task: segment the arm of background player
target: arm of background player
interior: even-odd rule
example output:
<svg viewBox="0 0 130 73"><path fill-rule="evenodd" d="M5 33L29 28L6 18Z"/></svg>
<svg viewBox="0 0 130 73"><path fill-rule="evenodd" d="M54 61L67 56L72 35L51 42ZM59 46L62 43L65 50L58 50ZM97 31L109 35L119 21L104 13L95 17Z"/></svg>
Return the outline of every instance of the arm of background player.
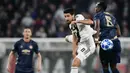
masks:
<svg viewBox="0 0 130 73"><path fill-rule="evenodd" d="M41 66L42 60L40 52L37 54L37 69L39 73L41 70Z"/></svg>
<svg viewBox="0 0 130 73"><path fill-rule="evenodd" d="M15 65L16 59L15 52L13 51L11 51L8 58L7 68L8 72L12 73L14 70L13 69Z"/></svg>
<svg viewBox="0 0 130 73"><path fill-rule="evenodd" d="M37 71L40 72L41 70L41 66L42 58L40 53L39 48L36 42L35 45L34 50L37 55Z"/></svg>
<svg viewBox="0 0 130 73"><path fill-rule="evenodd" d="M94 28L97 32L94 36L96 44L97 42L98 44L100 30L100 21L101 20L97 19L95 21L95 27Z"/></svg>
<svg viewBox="0 0 130 73"><path fill-rule="evenodd" d="M78 20L75 22L80 23L87 25L92 25L93 23L94 22L90 19L86 19L88 20Z"/></svg>
<svg viewBox="0 0 130 73"><path fill-rule="evenodd" d="M121 35L120 27L117 23L116 27L117 29L116 28L117 34L117 36L120 37Z"/></svg>
<svg viewBox="0 0 130 73"><path fill-rule="evenodd" d="M73 45L72 49L73 47L72 52L73 58L77 57L76 56L77 50L77 44L78 40L76 36L73 34L73 38L72 47Z"/></svg>

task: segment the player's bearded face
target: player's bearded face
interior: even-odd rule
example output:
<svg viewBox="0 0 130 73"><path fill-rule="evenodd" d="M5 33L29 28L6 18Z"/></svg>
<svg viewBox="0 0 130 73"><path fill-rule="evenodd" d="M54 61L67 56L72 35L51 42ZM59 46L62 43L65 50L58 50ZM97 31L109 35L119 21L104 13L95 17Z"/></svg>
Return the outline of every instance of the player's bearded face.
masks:
<svg viewBox="0 0 130 73"><path fill-rule="evenodd" d="M68 24L70 24L73 19L73 15L70 14L70 13L66 13L64 14L65 20L67 23Z"/></svg>
<svg viewBox="0 0 130 73"><path fill-rule="evenodd" d="M31 38L32 33L30 29L24 29L24 30L23 34L24 38L29 39L27 38Z"/></svg>

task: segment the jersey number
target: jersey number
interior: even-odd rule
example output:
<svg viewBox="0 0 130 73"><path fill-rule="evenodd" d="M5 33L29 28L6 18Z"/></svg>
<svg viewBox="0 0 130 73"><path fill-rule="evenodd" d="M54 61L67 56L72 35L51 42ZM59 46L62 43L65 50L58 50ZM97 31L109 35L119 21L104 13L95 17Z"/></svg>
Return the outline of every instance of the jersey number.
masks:
<svg viewBox="0 0 130 73"><path fill-rule="evenodd" d="M86 55L89 51L90 53L90 49L88 47L87 51L84 47L83 49L82 47L81 52L85 53L83 54Z"/></svg>
<svg viewBox="0 0 130 73"><path fill-rule="evenodd" d="M105 16L108 28L109 27L110 27L114 26L112 22L112 20L110 16Z"/></svg>

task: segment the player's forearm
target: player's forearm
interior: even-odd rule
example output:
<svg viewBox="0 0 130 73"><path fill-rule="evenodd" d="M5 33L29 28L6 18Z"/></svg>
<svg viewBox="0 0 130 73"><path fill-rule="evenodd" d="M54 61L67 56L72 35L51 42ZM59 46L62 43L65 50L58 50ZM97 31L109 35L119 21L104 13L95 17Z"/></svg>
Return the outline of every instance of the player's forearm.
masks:
<svg viewBox="0 0 130 73"><path fill-rule="evenodd" d="M72 49L73 53L76 53L77 49L77 39L75 35L73 35L73 44L72 42L73 46L73 51Z"/></svg>
<svg viewBox="0 0 130 73"><path fill-rule="evenodd" d="M99 39L99 35L100 31L99 32L99 27L95 27L97 28L95 29L97 32L94 36L94 37Z"/></svg>
<svg viewBox="0 0 130 73"><path fill-rule="evenodd" d="M88 25L92 25L93 23L94 22L90 19L86 19L88 20L78 20L77 23L82 23Z"/></svg>
<svg viewBox="0 0 130 73"><path fill-rule="evenodd" d="M100 25L100 21L98 20L95 21L95 26L94 30L98 31L97 32L94 36L96 42L97 41L99 40L100 26L99 23Z"/></svg>
<svg viewBox="0 0 130 73"><path fill-rule="evenodd" d="M8 65L10 63L11 59L11 57L15 57L15 53L14 55L13 51L11 51L8 58Z"/></svg>
<svg viewBox="0 0 130 73"><path fill-rule="evenodd" d="M73 42L73 48L72 52L75 53L76 53L77 49L77 46L75 42Z"/></svg>
<svg viewBox="0 0 130 73"><path fill-rule="evenodd" d="M121 35L120 27L117 23L116 28L117 28L116 32L117 30L117 36L120 37Z"/></svg>
<svg viewBox="0 0 130 73"><path fill-rule="evenodd" d="M97 40L99 40L99 33L101 33L97 30L96 29L97 32L94 36L95 40L99 41Z"/></svg>
<svg viewBox="0 0 130 73"><path fill-rule="evenodd" d="M42 58L41 59L41 54L39 52L37 55L38 59L37 57L37 62L38 66L41 66Z"/></svg>

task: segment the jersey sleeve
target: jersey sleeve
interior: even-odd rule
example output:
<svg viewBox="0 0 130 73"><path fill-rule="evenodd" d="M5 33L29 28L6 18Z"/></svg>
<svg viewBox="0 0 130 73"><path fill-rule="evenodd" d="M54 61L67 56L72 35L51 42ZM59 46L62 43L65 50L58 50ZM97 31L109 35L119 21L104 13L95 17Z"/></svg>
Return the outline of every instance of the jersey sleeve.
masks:
<svg viewBox="0 0 130 73"><path fill-rule="evenodd" d="M76 20L76 21L83 20L85 20L84 16L80 14L78 14L75 16ZM77 23L77 25L82 25L82 23Z"/></svg>
<svg viewBox="0 0 130 73"><path fill-rule="evenodd" d="M94 17L93 21L94 20L100 19L98 14L95 14Z"/></svg>
<svg viewBox="0 0 130 73"><path fill-rule="evenodd" d="M37 55L39 52L39 48L37 44L38 43L35 43L34 47L34 51Z"/></svg>
<svg viewBox="0 0 130 73"><path fill-rule="evenodd" d="M18 50L18 42L16 42L13 47L12 51L15 52L19 51Z"/></svg>
<svg viewBox="0 0 130 73"><path fill-rule="evenodd" d="M100 18L99 14L95 14L93 18L94 22L94 28L96 25L97 20L101 21L100 20Z"/></svg>

